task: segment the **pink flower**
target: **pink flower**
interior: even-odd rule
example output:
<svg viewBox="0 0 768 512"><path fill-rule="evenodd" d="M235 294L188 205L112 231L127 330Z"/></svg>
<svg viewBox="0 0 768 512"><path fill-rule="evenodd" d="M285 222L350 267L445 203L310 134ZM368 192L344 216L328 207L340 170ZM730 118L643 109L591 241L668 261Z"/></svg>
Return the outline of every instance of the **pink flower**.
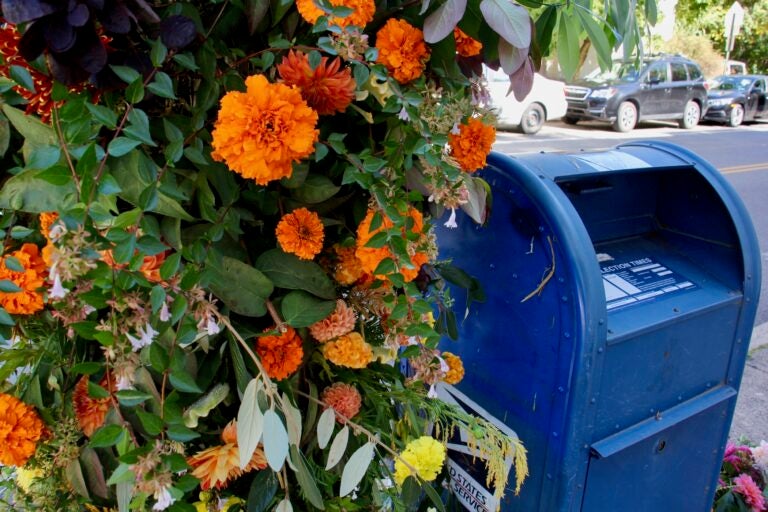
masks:
<svg viewBox="0 0 768 512"><path fill-rule="evenodd" d="M361 395L355 387L346 383L337 382L326 388L322 393L321 400L334 409L336 413L336 421L342 424L346 423L346 419L352 418L359 412L362 401Z"/></svg>
<svg viewBox="0 0 768 512"><path fill-rule="evenodd" d="M734 486L733 491L743 496L747 505L751 507L751 512L762 512L766 511L766 505L764 497L761 490L752 478L746 474L741 474L733 479Z"/></svg>

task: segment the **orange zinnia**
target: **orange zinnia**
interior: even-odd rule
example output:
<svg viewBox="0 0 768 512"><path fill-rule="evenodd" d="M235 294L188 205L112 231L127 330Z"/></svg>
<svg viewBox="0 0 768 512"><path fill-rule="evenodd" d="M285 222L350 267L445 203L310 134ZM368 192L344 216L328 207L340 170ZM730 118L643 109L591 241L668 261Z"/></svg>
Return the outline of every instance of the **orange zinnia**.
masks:
<svg viewBox="0 0 768 512"><path fill-rule="evenodd" d="M457 27L454 30L454 35L457 53L463 57L470 57L478 55L482 49L482 43L476 40Z"/></svg>
<svg viewBox="0 0 768 512"><path fill-rule="evenodd" d="M337 365L357 369L365 368L373 359L373 352L372 348L362 337L358 332L351 332L332 341L325 343L322 347L323 356L329 361Z"/></svg>
<svg viewBox="0 0 768 512"><path fill-rule="evenodd" d="M30 406L22 402L15 397L4 393L0 393L0 462L4 465L22 467L35 452L37 444L44 432L45 428L43 423L36 411Z"/></svg>
<svg viewBox="0 0 768 512"><path fill-rule="evenodd" d="M265 469L267 462L263 450L257 447L254 452L250 461L243 471L239 469L239 448L237 442L237 428L236 420L232 420L224 429L221 436L224 444L209 448L187 458L187 462L193 469L191 474L201 481L201 490L206 491L212 488L221 489L225 488L229 481L255 469Z"/></svg>
<svg viewBox="0 0 768 512"><path fill-rule="evenodd" d="M270 378L278 380L284 379L291 375L297 370L301 363L304 355L301 338L292 327L288 327L286 331L279 335L270 335L259 337L257 341L256 351L260 357L262 365Z"/></svg>
<svg viewBox="0 0 768 512"><path fill-rule="evenodd" d="M254 179L258 185L265 185L271 181L291 176L292 164L312 153L319 133L316 127L318 115L302 98L300 91L283 84L272 84L262 75L254 75L246 79L247 92L230 91L221 100L221 106L212 136L213 158L224 162L234 171L247 178Z"/></svg>
<svg viewBox="0 0 768 512"><path fill-rule="evenodd" d="M43 286L47 275L47 266L36 244L26 243L18 250L13 252L9 255L14 258L25 268L21 272L9 269L6 264L8 256L3 257L0 267L0 279L9 280L22 290L16 292L0 292L0 304L8 312L14 314L33 314L43 309L44 305L42 294L37 290Z"/></svg>
<svg viewBox="0 0 768 512"><path fill-rule="evenodd" d="M94 398L89 395L88 390L89 377L83 376L75 386L72 398L76 418L81 429L88 438L104 424L106 416L111 406L111 401L109 397L101 398ZM98 384L106 389L109 389L106 375Z"/></svg>
<svg viewBox="0 0 768 512"><path fill-rule="evenodd" d="M430 52L424 41L423 32L419 29L410 25L407 21L390 18L384 26L378 32L376 38L376 47L379 51L377 62L385 65L394 78L399 82L403 84L410 82L421 76L425 68Z"/></svg>
<svg viewBox="0 0 768 512"><path fill-rule="evenodd" d="M344 27L352 25L362 28L373 19L375 12L375 4L374 0L328 0L333 7L345 7L350 8L354 11L347 16L343 17L329 16L329 24ZM317 6L314 0L296 0L297 8L301 17L313 25L320 16L327 15L324 11Z"/></svg>
<svg viewBox="0 0 768 512"><path fill-rule="evenodd" d="M344 111L354 98L356 85L349 68L339 70L341 63L340 59L336 58L328 65L328 57L322 57L320 62L313 71L307 55L301 52L290 51L277 67L278 72L283 81L288 85L298 87L302 96L313 109L320 115L326 115Z"/></svg>
<svg viewBox="0 0 768 512"><path fill-rule="evenodd" d="M372 237L381 231L392 228L394 224L387 216L381 213L382 220L381 224L377 229L371 230L370 226L375 213L373 209L369 209L367 214L358 227L356 256L365 272L372 274L383 260L388 258L396 259L394 255L387 246L379 247L367 247L366 245ZM427 262L429 258L426 253L416 251L411 254L410 262L412 269L402 266L398 269L406 282L412 281L418 274L420 267ZM414 233L422 234L424 228L422 213L411 206L407 214L413 221L410 231ZM384 275L377 275L376 278L385 279ZM405 237L407 231L403 228L403 236Z"/></svg>
<svg viewBox="0 0 768 512"><path fill-rule="evenodd" d="M333 248L336 254L337 260L333 268L333 273L334 277L339 284L346 285L351 285L355 283L366 274L362 267L360 262L355 255L356 247L343 247L337 244Z"/></svg>
<svg viewBox="0 0 768 512"><path fill-rule="evenodd" d="M299 208L283 216L277 225L276 234L278 242L283 251L297 256L301 259L312 260L322 249L324 237L323 223L317 214L305 208Z"/></svg>
<svg viewBox="0 0 768 512"><path fill-rule="evenodd" d="M473 172L486 166L486 158L490 151L492 146L495 141L496 130L493 126L487 125L478 119L472 118L465 124L459 125L459 134L449 133L449 142L451 149L451 156L459 163L461 168L467 172Z"/></svg>

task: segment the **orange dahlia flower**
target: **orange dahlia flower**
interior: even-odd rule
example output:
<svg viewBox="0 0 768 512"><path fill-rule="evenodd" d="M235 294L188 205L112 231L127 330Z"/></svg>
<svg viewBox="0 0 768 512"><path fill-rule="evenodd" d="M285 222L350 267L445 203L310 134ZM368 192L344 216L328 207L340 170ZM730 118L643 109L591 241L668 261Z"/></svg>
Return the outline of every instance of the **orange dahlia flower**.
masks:
<svg viewBox="0 0 768 512"><path fill-rule="evenodd" d="M394 78L400 83L404 84L412 81L421 76L425 68L430 52L424 40L422 31L411 25L406 21L390 18L384 26L378 32L376 38L376 47L379 51L377 62L385 65Z"/></svg>
<svg viewBox="0 0 768 512"><path fill-rule="evenodd" d="M486 166L486 159L495 140L496 132L495 127L485 124L478 119L472 118L465 124L459 125L459 134L449 133L449 144L451 148L451 156L459 163L461 168L467 172L473 172Z"/></svg>
<svg viewBox="0 0 768 512"><path fill-rule="evenodd" d="M268 465L263 450L257 446L249 463L242 471L239 467L239 448L237 442L237 428L236 420L232 420L224 429L221 436L225 444L211 447L187 458L187 462L193 469L191 474L201 481L201 490L206 491L212 488L221 489L225 488L229 481L255 469L262 470Z"/></svg>
<svg viewBox="0 0 768 512"><path fill-rule="evenodd" d="M337 57L328 65L328 57L322 57L320 63L313 70L310 64L308 56L301 52L290 51L276 67L283 82L290 86L295 86L300 90L302 96L308 104L312 108L320 115L328 115L337 112L344 112L355 97L356 84L348 67L340 70L341 60Z"/></svg>
<svg viewBox="0 0 768 512"><path fill-rule="evenodd" d="M262 365L270 378L278 380L282 380L293 374L301 364L303 357L302 339L292 327L288 327L286 331L279 335L270 335L259 337L257 341L256 351L260 357Z"/></svg>
<svg viewBox="0 0 768 512"><path fill-rule="evenodd" d="M332 339L350 332L354 329L356 321L356 316L354 311L342 300L338 298L336 308L329 316L322 320L313 324L309 328L310 332L313 337L320 342L326 342Z"/></svg>
<svg viewBox="0 0 768 512"><path fill-rule="evenodd" d="M328 0L333 7L345 7L350 8L354 11L346 17L329 16L329 24L344 27L352 25L362 28L373 19L375 12L375 4L374 0ZM297 8L301 17L309 23L314 24L320 16L327 15L324 11L317 6L314 0L296 0Z"/></svg>
<svg viewBox="0 0 768 512"><path fill-rule="evenodd" d="M322 249L324 237L324 228L319 216L306 208L299 208L282 217L277 226L276 233L278 243L284 252L295 254L301 259L312 260Z"/></svg>
<svg viewBox="0 0 768 512"><path fill-rule="evenodd" d="M350 419L357 415L360 410L362 401L360 393L354 386L341 382L337 382L324 389L321 395L321 400L330 407L332 407L336 413L336 421L341 424L346 424L346 419Z"/></svg>
<svg viewBox="0 0 768 512"><path fill-rule="evenodd" d="M457 356L449 352L443 352L441 356L449 368L443 379L445 383L453 385L458 384L463 379L465 372L462 360Z"/></svg>
<svg viewBox="0 0 768 512"><path fill-rule="evenodd" d="M34 408L22 402L12 395L0 393L0 463L7 466L22 467L35 452L37 444L45 430L44 424Z"/></svg>
<svg viewBox="0 0 768 512"><path fill-rule="evenodd" d="M323 356L329 361L337 365L357 369L364 368L374 359L372 348L362 337L358 332L351 332L332 341L325 343L322 347Z"/></svg>
<svg viewBox="0 0 768 512"><path fill-rule="evenodd" d="M94 398L89 395L88 390L88 386L89 380L88 376L84 376L76 383L73 393L72 399L76 418L81 429L86 436L90 438L100 427L104 425L106 416L111 406L111 401L109 397L101 398ZM99 385L111 391L106 374L99 383Z"/></svg>
<svg viewBox="0 0 768 512"><path fill-rule="evenodd" d="M337 244L332 247L336 255L336 261L333 268L333 274L334 278L339 284L348 286L355 283L364 276L365 272L362 267L360 262L355 255L356 247L343 247Z"/></svg>
<svg viewBox="0 0 768 512"><path fill-rule="evenodd" d="M384 258L396 258L387 246L379 247L367 247L366 245L372 237L381 231L392 228L394 224L387 216L381 213L383 221L379 227L373 230L369 229L375 213L373 209L369 209L367 215L357 228L357 248L355 254L365 272L372 274ZM418 274L420 267L429 261L428 254L416 251L411 254L410 263L413 268L402 266L398 269L406 282L412 281ZM414 221L409 232L423 234L423 214L411 206L407 214ZM385 279L385 276L377 275L376 278ZM407 231L403 227L403 236L405 237Z"/></svg>
<svg viewBox="0 0 768 512"><path fill-rule="evenodd" d="M43 295L37 290L43 287L47 274L47 266L36 244L24 243L20 249L2 258L0 265L0 279L9 280L22 290L15 292L0 292L0 304L9 313L26 315L33 314L43 309ZM6 264L8 256L14 257L25 269L21 272L9 269Z"/></svg>
<svg viewBox="0 0 768 512"><path fill-rule="evenodd" d="M454 35L457 53L463 57L470 57L478 55L482 49L482 43L476 40L457 27L454 30Z"/></svg>
<svg viewBox="0 0 768 512"><path fill-rule="evenodd" d="M292 163L312 154L319 132L316 128L318 114L302 99L300 91L283 84L272 84L262 75L254 75L246 79L247 92L230 91L221 100L221 106L212 136L213 158L226 163L232 170L247 178L253 179L261 185L292 175Z"/></svg>

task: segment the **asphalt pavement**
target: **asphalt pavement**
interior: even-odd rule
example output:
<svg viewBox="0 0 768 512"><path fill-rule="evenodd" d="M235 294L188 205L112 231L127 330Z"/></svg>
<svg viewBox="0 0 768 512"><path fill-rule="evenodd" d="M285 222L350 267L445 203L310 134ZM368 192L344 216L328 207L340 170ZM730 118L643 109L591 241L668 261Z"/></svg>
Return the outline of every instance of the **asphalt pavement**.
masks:
<svg viewBox="0 0 768 512"><path fill-rule="evenodd" d="M747 360L729 436L731 440L738 441L742 438L756 444L763 440L768 441L768 323L763 323L753 329L749 355Z"/></svg>

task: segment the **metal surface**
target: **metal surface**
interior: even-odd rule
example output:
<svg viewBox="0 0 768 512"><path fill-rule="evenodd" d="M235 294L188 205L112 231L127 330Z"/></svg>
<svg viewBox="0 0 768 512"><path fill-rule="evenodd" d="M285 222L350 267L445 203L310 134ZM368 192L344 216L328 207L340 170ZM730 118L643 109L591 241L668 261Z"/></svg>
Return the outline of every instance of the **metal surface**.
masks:
<svg viewBox="0 0 768 512"><path fill-rule="evenodd" d="M623 145L607 152L528 155L516 158L493 153L482 175L493 187L493 210L487 227L480 227L464 216L455 230L439 228L440 255L479 279L488 295L485 304L472 304L458 342L444 341L444 348L462 356L467 374L458 389L517 433L529 450L530 476L518 498L508 492L503 511L537 511L674 510L688 496L684 511L704 511L711 500L743 369L759 291L760 259L752 223L736 194L715 169L690 152L670 144L652 142Z"/></svg>

